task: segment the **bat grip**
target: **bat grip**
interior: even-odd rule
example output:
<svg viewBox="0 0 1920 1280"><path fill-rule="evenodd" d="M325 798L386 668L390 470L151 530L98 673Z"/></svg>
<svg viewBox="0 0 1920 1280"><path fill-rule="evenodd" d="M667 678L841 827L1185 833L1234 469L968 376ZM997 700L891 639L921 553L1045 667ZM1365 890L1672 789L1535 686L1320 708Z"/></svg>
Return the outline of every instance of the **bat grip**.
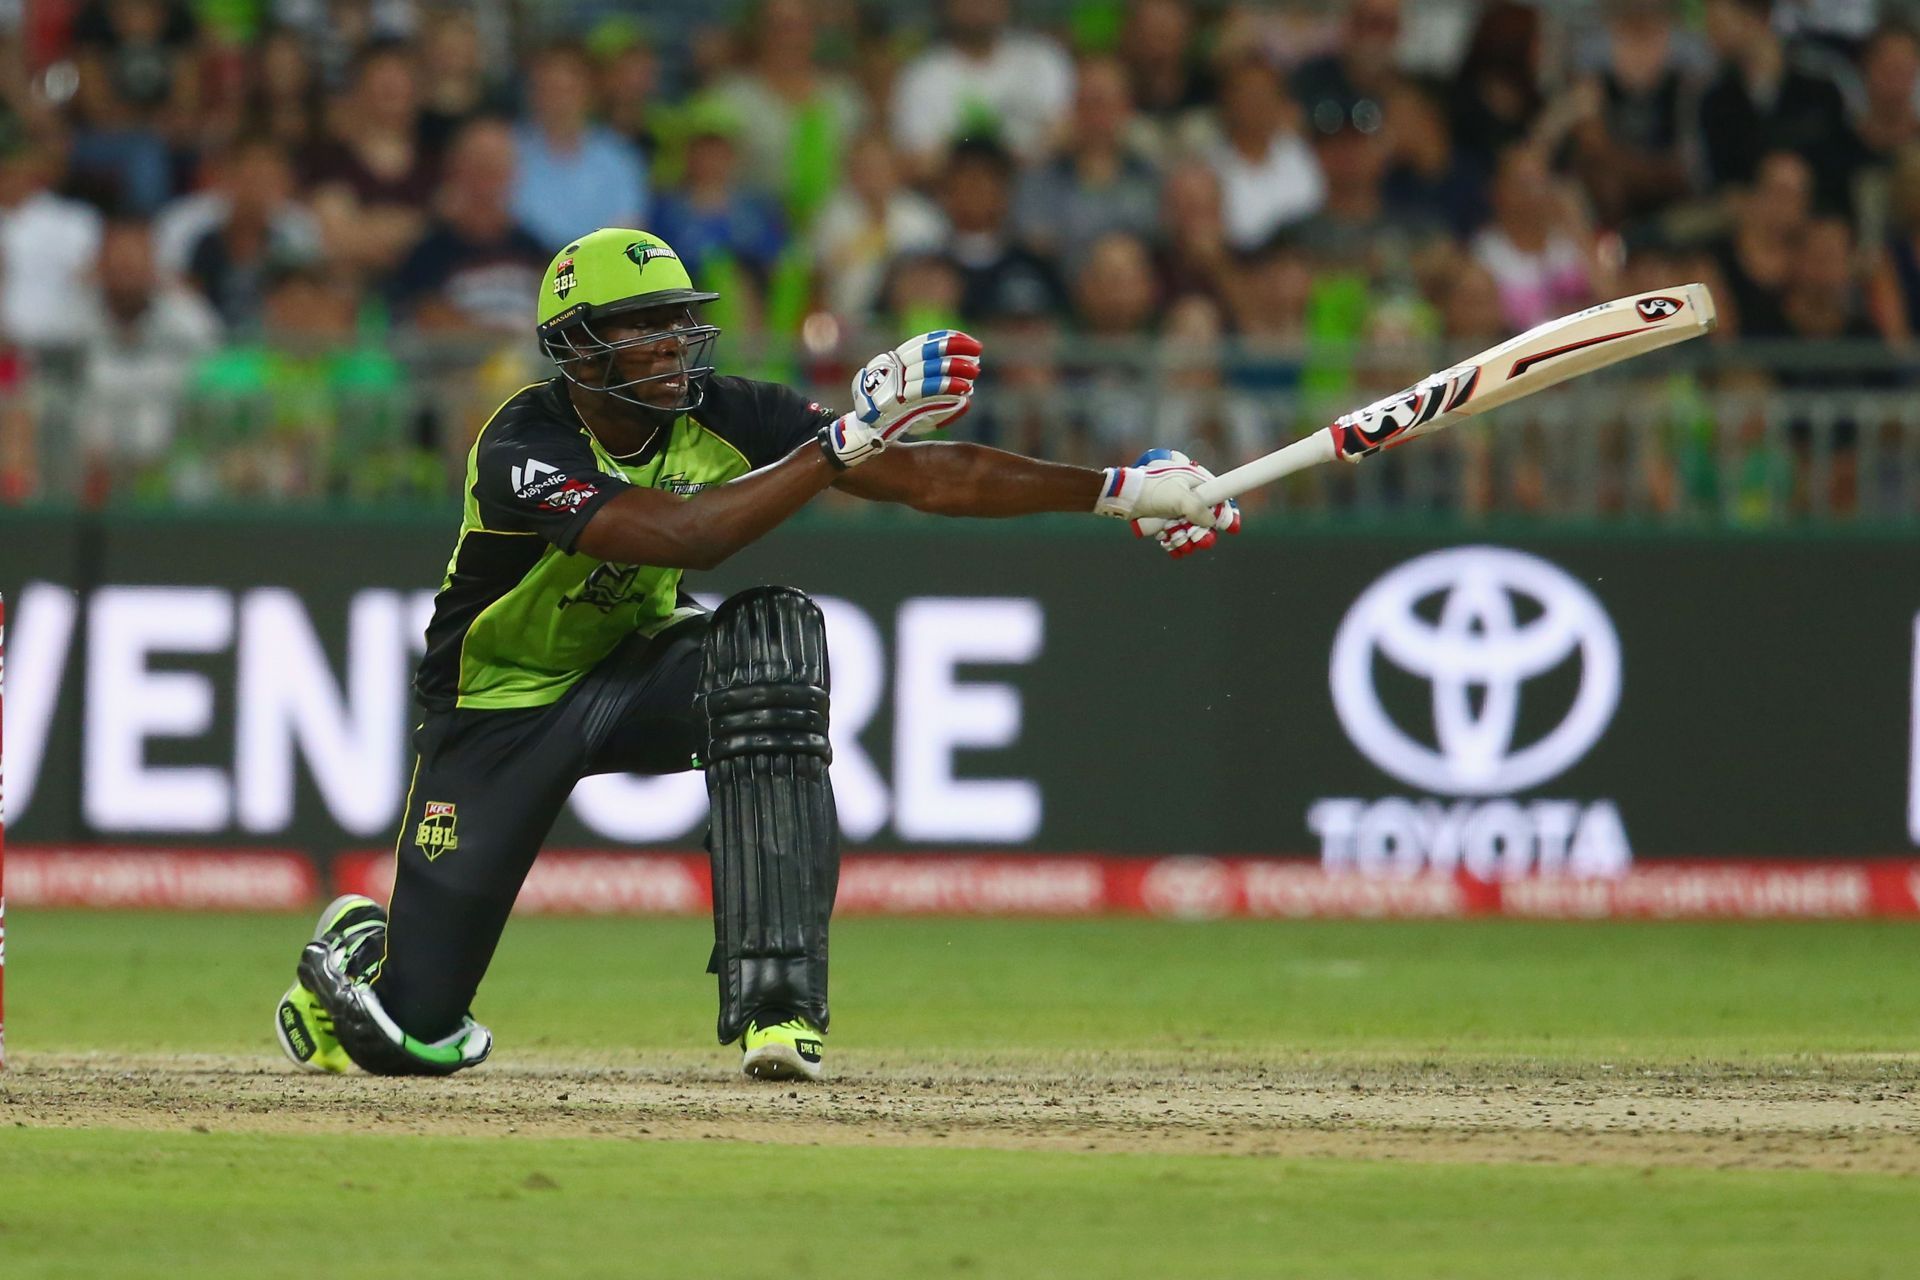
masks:
<svg viewBox="0 0 1920 1280"><path fill-rule="evenodd" d="M1232 469L1195 488L1195 496L1208 505L1214 505L1293 473L1335 459L1337 454L1331 429L1321 429L1280 449Z"/></svg>

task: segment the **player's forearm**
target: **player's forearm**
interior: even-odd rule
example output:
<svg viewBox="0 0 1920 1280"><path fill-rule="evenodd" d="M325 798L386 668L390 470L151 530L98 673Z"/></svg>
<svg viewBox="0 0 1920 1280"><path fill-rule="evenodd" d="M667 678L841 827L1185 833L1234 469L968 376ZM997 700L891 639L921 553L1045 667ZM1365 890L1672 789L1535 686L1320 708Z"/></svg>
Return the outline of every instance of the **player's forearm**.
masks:
<svg viewBox="0 0 1920 1280"><path fill-rule="evenodd" d="M975 444L955 441L892 445L883 455L838 479L838 487L868 499L901 503L932 514L974 517L1006 517L1053 512L1090 512L1100 494L1104 476L1099 470L1039 460Z"/></svg>
<svg viewBox="0 0 1920 1280"><path fill-rule="evenodd" d="M683 500L651 490L631 489L599 508L580 537L576 550L610 562L688 569L711 569L773 529L843 473L828 462L817 445L810 443L797 448L782 461Z"/></svg>

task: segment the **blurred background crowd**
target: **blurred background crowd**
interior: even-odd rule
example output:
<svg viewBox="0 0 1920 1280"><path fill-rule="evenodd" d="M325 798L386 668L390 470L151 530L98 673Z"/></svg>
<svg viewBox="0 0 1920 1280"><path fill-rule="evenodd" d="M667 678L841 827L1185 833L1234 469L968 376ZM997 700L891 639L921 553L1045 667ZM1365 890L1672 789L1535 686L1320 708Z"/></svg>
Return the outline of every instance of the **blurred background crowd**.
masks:
<svg viewBox="0 0 1920 1280"><path fill-rule="evenodd" d="M979 404L955 433L1042 456L1105 465L1160 444L1229 466L1537 322L1631 291L1704 279L1720 301L1715 337L1611 378L1596 377L1360 468L1319 469L1255 501L1303 511L1634 517L1727 522L1920 518L1920 417L1912 406L1920 289L1920 17L1896 0L1360 0L1249 5L1193 0L754 0L691 5L572 0L0 0L0 502L446 501L473 433L501 398L545 375L530 330L541 271L564 242L599 225L640 225L673 242L701 286L721 291L722 370L788 380L835 404L870 350L947 323L982 333L989 350Z"/></svg>

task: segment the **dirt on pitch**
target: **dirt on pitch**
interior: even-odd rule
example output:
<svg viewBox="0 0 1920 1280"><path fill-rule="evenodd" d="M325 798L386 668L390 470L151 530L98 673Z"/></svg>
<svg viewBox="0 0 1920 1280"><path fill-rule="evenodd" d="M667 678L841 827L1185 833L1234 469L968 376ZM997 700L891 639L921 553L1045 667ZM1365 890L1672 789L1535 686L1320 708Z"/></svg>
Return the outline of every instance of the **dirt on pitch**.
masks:
<svg viewBox="0 0 1920 1280"><path fill-rule="evenodd" d="M287 1133L366 1132L649 1140L725 1139L787 1144L898 1145L1453 1161L1851 1170L1920 1176L1920 1058L1910 1056L1785 1059L1740 1063L1605 1063L1244 1057L979 1056L940 1063L846 1053L835 1056L833 1078L821 1084L764 1084L740 1078L719 1051L711 1055L649 1055L635 1063L496 1061L462 1076L437 1080L313 1076L266 1057L18 1056L0 1080L0 1125Z"/></svg>

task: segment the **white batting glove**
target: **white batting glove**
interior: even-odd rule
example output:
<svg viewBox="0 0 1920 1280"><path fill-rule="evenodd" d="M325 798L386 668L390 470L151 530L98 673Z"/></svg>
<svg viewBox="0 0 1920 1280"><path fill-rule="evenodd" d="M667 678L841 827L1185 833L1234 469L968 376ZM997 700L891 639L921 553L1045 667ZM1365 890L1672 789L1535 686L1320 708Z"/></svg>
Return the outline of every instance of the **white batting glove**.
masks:
<svg viewBox="0 0 1920 1280"><path fill-rule="evenodd" d="M1208 518L1197 520L1187 515L1163 517L1136 508L1131 523L1136 536L1150 536L1173 557L1181 558L1212 547L1221 533L1238 533L1242 518L1236 502L1226 500L1207 509L1195 498L1193 505L1202 507ZM1153 449L1141 455L1132 468L1121 469L1151 471L1156 468L1176 468L1179 474L1192 473L1192 487L1214 478L1210 471L1177 451ZM1109 471L1109 487L1113 473Z"/></svg>
<svg viewBox="0 0 1920 1280"><path fill-rule="evenodd" d="M979 341L958 330L936 330L916 337L872 359L854 377L852 387L854 408L823 430L820 444L831 460L844 468L876 457L891 440L930 433L962 416L969 409L982 350Z"/></svg>

